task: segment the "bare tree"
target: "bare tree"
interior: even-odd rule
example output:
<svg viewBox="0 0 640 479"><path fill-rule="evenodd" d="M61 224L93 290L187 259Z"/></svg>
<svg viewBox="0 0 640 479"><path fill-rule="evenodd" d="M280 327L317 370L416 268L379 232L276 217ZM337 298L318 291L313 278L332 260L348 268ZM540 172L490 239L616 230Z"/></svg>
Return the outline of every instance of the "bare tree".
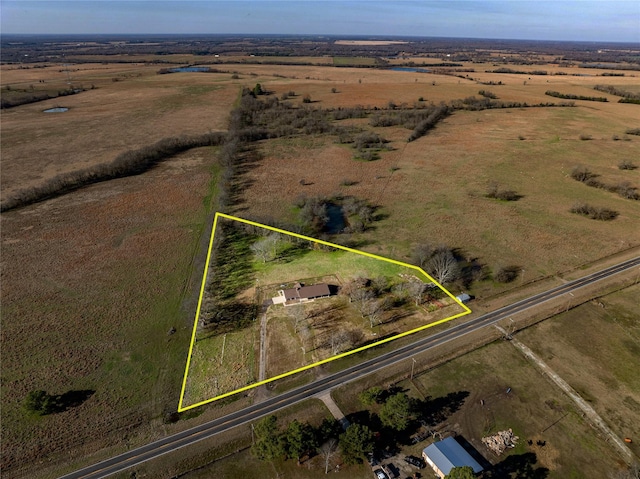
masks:
<svg viewBox="0 0 640 479"><path fill-rule="evenodd" d="M346 331L340 330L332 333L329 340L332 353L334 356L338 354L346 348L344 347L349 345L350 336Z"/></svg>
<svg viewBox="0 0 640 479"><path fill-rule="evenodd" d="M297 333L300 325L307 318L307 314L305 308L303 304L295 304L297 305L287 306L286 310L288 314L291 318L294 325L294 333Z"/></svg>
<svg viewBox="0 0 640 479"><path fill-rule="evenodd" d="M354 306L360 313L363 318L367 317L370 306L369 303L375 299L372 291L368 289L360 288L358 289L354 289L349 296L351 302Z"/></svg>
<svg viewBox="0 0 640 479"><path fill-rule="evenodd" d="M453 281L458 278L460 271L459 266L451 250L447 248L439 248L428 262L428 273L432 276L441 284L447 283Z"/></svg>
<svg viewBox="0 0 640 479"><path fill-rule="evenodd" d="M319 448L319 452L324 459L325 465L325 474L328 474L329 466L331 460L333 456L337 453L338 449L338 441L334 438L330 438Z"/></svg>
<svg viewBox="0 0 640 479"><path fill-rule="evenodd" d="M416 306L419 306L423 301L424 294L427 289L427 284L421 281L411 281L408 286L408 291L411 296L414 300Z"/></svg>
<svg viewBox="0 0 640 479"><path fill-rule="evenodd" d="M299 328L299 332L301 340L303 355L307 353L307 344L312 337L312 332L309 324L306 320L300 324Z"/></svg>
<svg viewBox="0 0 640 479"><path fill-rule="evenodd" d="M412 256L412 262L423 269L427 264L429 260L434 253L434 248L430 245L426 243L419 243L414 249Z"/></svg>
<svg viewBox="0 0 640 479"><path fill-rule="evenodd" d="M385 302L376 299L372 299L367 301L364 306L365 310L365 314L369 321L370 327L372 328L379 323L382 316L385 310Z"/></svg>
<svg viewBox="0 0 640 479"><path fill-rule="evenodd" d="M275 235L271 235L260 239L252 244L250 247L255 256L262 260L264 264L265 263L275 258L277 251L278 239Z"/></svg>

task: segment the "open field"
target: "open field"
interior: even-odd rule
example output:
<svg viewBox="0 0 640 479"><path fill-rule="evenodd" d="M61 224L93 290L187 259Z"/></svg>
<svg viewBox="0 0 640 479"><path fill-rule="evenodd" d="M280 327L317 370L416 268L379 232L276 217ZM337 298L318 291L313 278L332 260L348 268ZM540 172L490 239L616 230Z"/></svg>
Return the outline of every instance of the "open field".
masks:
<svg viewBox="0 0 640 479"><path fill-rule="evenodd" d="M640 355L640 323L637 299L640 294L640 286L637 284L587 303L518 334L518 338L535 352L579 393L603 418L619 437L640 437L640 379L637 373L637 366ZM635 441L629 445L636 455L640 455L640 445Z"/></svg>
<svg viewBox="0 0 640 479"><path fill-rule="evenodd" d="M241 89L260 83L276 96L295 90L291 103L302 107L305 93L311 97L310 107L333 109L361 105L388 109L390 101L411 108L420 97L435 104L476 95L480 89L493 91L501 101L561 102L544 94L547 89L569 94L608 97L608 103L576 101L576 107L456 111L418 141L405 143L411 131L400 127L371 128L366 118L335 121L375 131L391 141L377 162L354 161L352 147L336 144L331 134L266 140L254 145L262 157L242 176L246 186L236 213L249 219L297 222L296 197L351 195L379 206L379 220L351 238L367 251L407 262L415 243L446 244L492 268L511 264L523 269L518 284L570 269L640 244L640 208L638 202L575 181L568 175L575 164L585 165L609 185L625 181L640 188L640 170L618 170L619 161L640 159L640 137L624 134L627 129L640 127L640 106L617 103L619 97L592 90L597 83L640 92L638 72L626 72L624 77L597 76L609 70L545 65L508 66L518 70L548 70L549 76L489 73L500 64L462 62L466 77L331 66L334 57L263 57L237 54L238 62L210 65L229 72L157 74L166 64L143 64L158 59L186 63L214 63L210 55L123 55L126 64L103 63L104 56L91 56L95 63L25 69L2 64L2 88L55 91L77 84L86 92L2 110L2 198L66 172L110 161L122 152L148 145L165 137L225 130ZM2 470L7 477L58 477L61 466L70 469L237 408L255 399L251 396L195 411L175 424L163 423L177 405L193 318L217 178L216 149L206 148L183 153L141 175L111 181L2 215L2 341L3 423ZM578 461L589 460L588 450L608 450L567 403L503 344L489 347L419 378L433 396L466 389L472 394L452 421L474 439L486 425L466 422L470 416L500 427L512 424L523 438L534 437L565 412L569 414L544 434L555 433L544 448L533 448L541 466L551 469L550 477L579 477ZM603 298L604 308L588 304L521 334L521 338L581 392L620 435L638 435L638 383L625 367L637 357L637 312L631 308L636 289ZM86 392L86 401L63 412L42 417L26 416L21 405L25 395L36 388L55 394ZM571 214L568 209L579 200L619 211L613 222L597 222ZM491 200L483 196L492 180L522 196L516 203ZM468 291L482 299L506 288L490 280L474 283ZM618 467L610 453L593 467L593 474L605 475L607 466ZM478 407L480 397L497 402L491 417ZM571 440L579 445L577 455L557 455ZM278 383L274 391L311 378L303 375ZM228 349L226 361L239 361L248 351ZM67 113L45 115L42 110L55 106L70 107ZM263 279L275 284L283 270L273 269ZM220 338L215 338L209 356L221 356ZM348 359L319 370L319 374L360 358ZM348 475L369 477L371 471L354 469ZM578 333L573 326L579 321L593 328ZM289 465L276 466L276 472L296 473ZM317 65L252 64L287 61ZM320 262L302 276L317 277ZM594 350L582 351L582 340L595 344ZM588 377L575 375L583 366L593 373ZM506 386L514 388L509 398L500 392ZM330 275L339 262L325 263ZM228 458L223 467L233 470L234 459ZM606 322L608 334L596 334ZM477 82L503 82L489 86Z"/></svg>
<svg viewBox="0 0 640 479"><path fill-rule="evenodd" d="M3 433L2 466L5 477L20 477L21 468L37 460L41 465L54 464L60 456L67 461L90 456L94 451L154 435L166 412L175 410L191 327L193 295L199 285L190 281L215 189L217 169L214 149L204 148L182 154L145 175L99 184L63 197L2 215L2 263ZM28 391L41 388L54 395L78 390L90 392L86 401L65 411L40 418L28 416L21 406Z"/></svg>
<svg viewBox="0 0 640 479"><path fill-rule="evenodd" d="M231 74L210 74L192 77L194 73L157 75L155 67L122 65L112 68L95 65L79 65L73 74L73 81L88 87L94 82L97 88L73 95L25 105L2 111L2 199L18 190L41 184L53 176L113 160L119 153L151 144L163 138L226 129L229 112L237 96L239 86L232 81L217 83L219 79L229 80ZM59 66L44 69L3 71L3 84L30 83L41 77L47 82L59 82L63 73L58 72ZM69 111L64 113L42 113L43 110L55 106L69 107ZM112 77L122 81L113 82Z"/></svg>

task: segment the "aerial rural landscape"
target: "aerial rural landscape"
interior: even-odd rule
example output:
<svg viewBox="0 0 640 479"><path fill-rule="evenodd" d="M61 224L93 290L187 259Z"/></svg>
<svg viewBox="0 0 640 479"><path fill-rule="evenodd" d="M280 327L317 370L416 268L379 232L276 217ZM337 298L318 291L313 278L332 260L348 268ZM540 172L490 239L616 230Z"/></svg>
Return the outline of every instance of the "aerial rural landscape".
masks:
<svg viewBox="0 0 640 479"><path fill-rule="evenodd" d="M448 30L404 31L397 7L382 8L382 2L327 2L348 19L361 6L389 16L389 30L371 16L352 32L329 26L318 2L209 2L209 16L228 8L228 25L200 35L172 29L170 10L165 24L112 23L110 32L88 34L93 14L77 1L86 24L66 24L67 33L39 28L36 19L63 12L63 1L42 12L38 2L9 2L2 23L0 79L1 174L1 472L5 478L323 478L414 478L639 479L640 473L640 9L627 2L614 2L636 23L587 34L556 23L557 36L531 28L520 36L504 24L493 34L456 29L457 22L438 9ZM312 30L298 31L275 20L267 31L269 11L306 6L318 16ZM460 2L465 5L495 4L509 11L508 2ZM135 18L133 1L120 18ZM109 2L93 2L105 17Z"/></svg>

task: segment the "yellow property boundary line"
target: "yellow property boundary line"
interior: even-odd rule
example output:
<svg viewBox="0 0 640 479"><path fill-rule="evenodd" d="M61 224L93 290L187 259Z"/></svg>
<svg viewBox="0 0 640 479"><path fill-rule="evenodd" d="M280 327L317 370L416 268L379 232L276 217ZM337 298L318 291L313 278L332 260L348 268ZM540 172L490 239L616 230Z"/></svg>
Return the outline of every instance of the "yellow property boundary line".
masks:
<svg viewBox="0 0 640 479"><path fill-rule="evenodd" d="M351 248L306 236L248 220L222 213L216 212L214 219L202 281L192 333L189 351L184 374L178 407L178 412L183 412L236 394L315 367L343 357L351 355L365 350L415 333L471 313L471 310L423 270L420 267ZM366 256L379 260L388 262L415 270L426 277L443 291L459 305L463 308L464 312L390 337L325 359L285 373L272 377L188 406L183 405L188 373L190 366L193 349L195 342L197 326L201 308L207 274L209 266L213 244L214 237L219 217L251 225L331 247L342 250Z"/></svg>

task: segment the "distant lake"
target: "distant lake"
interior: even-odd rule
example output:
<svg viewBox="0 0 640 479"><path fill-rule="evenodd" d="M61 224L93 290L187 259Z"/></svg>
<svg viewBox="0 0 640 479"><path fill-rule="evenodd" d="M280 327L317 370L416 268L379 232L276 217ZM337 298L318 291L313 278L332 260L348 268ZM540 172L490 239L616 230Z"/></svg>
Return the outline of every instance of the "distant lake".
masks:
<svg viewBox="0 0 640 479"><path fill-rule="evenodd" d="M172 72L208 72L210 71L209 67L195 67L191 66L193 67L185 67L173 68L168 71Z"/></svg>
<svg viewBox="0 0 640 479"><path fill-rule="evenodd" d="M48 113L54 113L65 112L69 110L69 108L65 107L55 107L43 111L43 112Z"/></svg>
<svg viewBox="0 0 640 479"><path fill-rule="evenodd" d="M397 71L413 72L424 73L429 73L432 71L430 70L421 68L407 67L394 67L390 70Z"/></svg>

